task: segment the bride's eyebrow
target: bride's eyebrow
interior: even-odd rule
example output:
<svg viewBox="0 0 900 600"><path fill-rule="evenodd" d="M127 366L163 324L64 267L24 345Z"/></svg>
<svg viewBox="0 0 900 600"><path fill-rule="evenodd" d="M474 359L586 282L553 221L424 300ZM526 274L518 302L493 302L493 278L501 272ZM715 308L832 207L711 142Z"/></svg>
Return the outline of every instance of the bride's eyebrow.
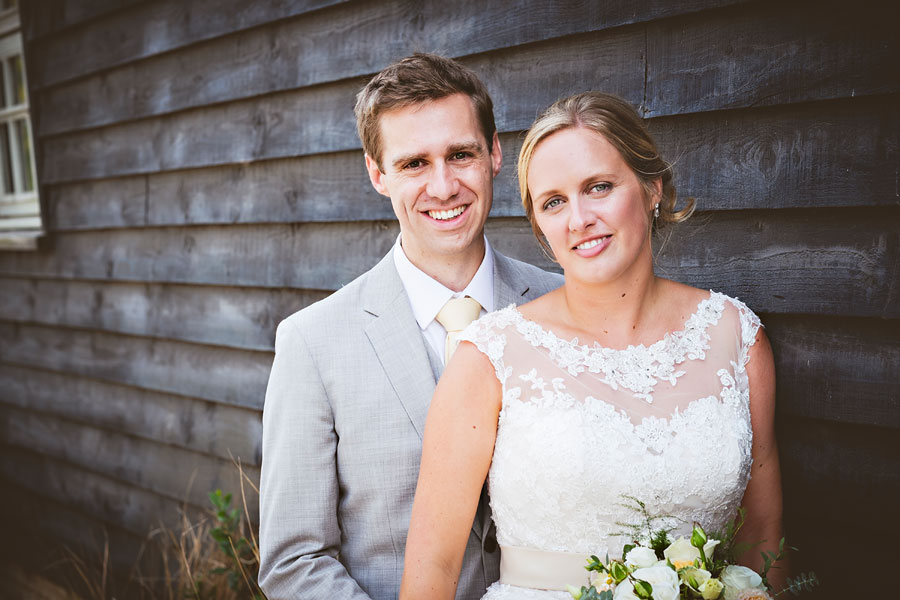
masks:
<svg viewBox="0 0 900 600"><path fill-rule="evenodd" d="M532 200L534 204L538 204L542 201L549 197L560 194L556 189L552 189L541 192L539 195L532 195Z"/></svg>

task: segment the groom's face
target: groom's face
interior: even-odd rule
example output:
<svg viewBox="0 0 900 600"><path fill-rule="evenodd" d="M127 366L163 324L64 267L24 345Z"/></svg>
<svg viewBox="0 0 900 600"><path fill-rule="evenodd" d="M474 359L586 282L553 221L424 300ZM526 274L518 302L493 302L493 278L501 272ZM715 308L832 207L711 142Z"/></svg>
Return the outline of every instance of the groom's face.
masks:
<svg viewBox="0 0 900 600"><path fill-rule="evenodd" d="M497 135L490 142L484 138L472 100L463 93L387 111L379 119L382 160L381 168L366 155L367 171L377 192L389 197L400 224L403 250L412 262L427 272L430 261L469 259L480 262L483 255L483 229L492 203L492 179L500 170L502 158Z"/></svg>

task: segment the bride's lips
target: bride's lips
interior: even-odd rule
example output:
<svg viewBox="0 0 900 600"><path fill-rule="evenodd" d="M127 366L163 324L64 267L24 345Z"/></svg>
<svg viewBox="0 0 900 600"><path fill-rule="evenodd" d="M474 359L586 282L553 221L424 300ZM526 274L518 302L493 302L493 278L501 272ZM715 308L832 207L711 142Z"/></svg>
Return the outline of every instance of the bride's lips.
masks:
<svg viewBox="0 0 900 600"><path fill-rule="evenodd" d="M612 234L594 236L581 240L571 248L579 256L587 258L595 256L602 252L609 244L612 238Z"/></svg>

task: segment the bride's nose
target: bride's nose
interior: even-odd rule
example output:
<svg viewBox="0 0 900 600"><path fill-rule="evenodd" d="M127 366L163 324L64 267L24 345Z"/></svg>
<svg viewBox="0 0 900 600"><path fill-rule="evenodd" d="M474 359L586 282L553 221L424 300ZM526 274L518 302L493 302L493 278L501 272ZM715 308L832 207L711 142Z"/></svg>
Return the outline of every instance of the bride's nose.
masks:
<svg viewBox="0 0 900 600"><path fill-rule="evenodd" d="M572 232L584 231L596 223L597 219L596 215L591 207L590 203L584 201L580 198L576 198L570 201L569 228Z"/></svg>

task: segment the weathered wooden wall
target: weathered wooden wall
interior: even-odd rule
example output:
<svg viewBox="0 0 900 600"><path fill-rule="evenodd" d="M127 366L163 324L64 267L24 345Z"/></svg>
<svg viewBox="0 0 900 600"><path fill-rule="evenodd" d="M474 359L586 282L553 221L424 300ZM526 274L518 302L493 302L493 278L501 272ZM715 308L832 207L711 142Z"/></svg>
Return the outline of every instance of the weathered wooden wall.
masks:
<svg viewBox="0 0 900 600"><path fill-rule="evenodd" d="M231 0L96 1L46 0L22 4L47 236L38 252L0 253L0 472L11 511L36 530L71 542L104 525L121 548L134 547L160 519L172 523L182 502L204 507L208 489L237 487L230 456L240 457L253 478L258 474L261 409L277 321L353 279L389 250L397 231L389 205L368 186L351 110L355 94L367 77L395 59L420 49L457 57L482 76L493 94L506 163L498 180L489 234L501 251L548 267L521 216L512 169L521 133L541 108L560 96L587 89L612 91L641 106L667 155L676 160L679 191L698 198L701 213L677 230L659 258L659 271L672 278L737 295L762 315L774 344L779 376L779 426L789 541L802 548L794 563L839 583L847 552L864 540L886 551L900 531L892 514L900 495L896 437L900 431L900 231L898 187L900 112L896 18L852 4L747 2L725 0L536 2L287 0L274 3Z"/></svg>

